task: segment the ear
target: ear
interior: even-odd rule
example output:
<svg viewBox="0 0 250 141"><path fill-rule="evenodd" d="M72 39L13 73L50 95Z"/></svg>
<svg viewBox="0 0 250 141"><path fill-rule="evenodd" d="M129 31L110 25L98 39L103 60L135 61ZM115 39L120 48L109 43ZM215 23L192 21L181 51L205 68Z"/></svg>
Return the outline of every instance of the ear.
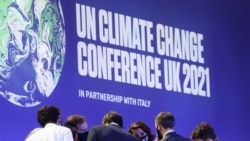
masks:
<svg viewBox="0 0 250 141"><path fill-rule="evenodd" d="M104 122L102 122L102 125L108 125L108 123Z"/></svg>
<svg viewBox="0 0 250 141"><path fill-rule="evenodd" d="M155 123L155 128L159 130L161 129L161 126L157 123Z"/></svg>
<svg viewBox="0 0 250 141"><path fill-rule="evenodd" d="M155 125L156 130L158 125L156 122Z"/></svg>
<svg viewBox="0 0 250 141"><path fill-rule="evenodd" d="M58 125L62 125L62 121L61 117L58 117L56 124Z"/></svg>

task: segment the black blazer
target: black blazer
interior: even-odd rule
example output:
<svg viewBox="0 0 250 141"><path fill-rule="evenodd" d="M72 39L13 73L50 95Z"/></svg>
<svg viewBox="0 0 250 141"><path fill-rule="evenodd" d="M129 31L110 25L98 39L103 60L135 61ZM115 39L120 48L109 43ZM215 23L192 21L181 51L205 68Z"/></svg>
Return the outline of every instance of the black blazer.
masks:
<svg viewBox="0 0 250 141"><path fill-rule="evenodd" d="M88 136L87 141L140 141L135 136L131 134L127 131L116 125L102 125L98 126L95 126L90 129Z"/></svg>
<svg viewBox="0 0 250 141"><path fill-rule="evenodd" d="M188 138L184 138L184 137L180 135L175 132L171 132L167 134L166 133L166 137L165 135L161 141L192 141Z"/></svg>

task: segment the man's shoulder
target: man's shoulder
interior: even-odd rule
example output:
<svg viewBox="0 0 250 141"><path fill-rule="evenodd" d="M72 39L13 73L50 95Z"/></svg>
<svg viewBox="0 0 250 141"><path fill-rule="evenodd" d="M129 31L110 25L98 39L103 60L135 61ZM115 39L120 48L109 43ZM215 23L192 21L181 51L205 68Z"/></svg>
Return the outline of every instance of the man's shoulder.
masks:
<svg viewBox="0 0 250 141"><path fill-rule="evenodd" d="M90 129L90 131L96 130L94 131L99 130L103 130L107 128L106 126L102 125L94 125L96 126L92 126Z"/></svg>
<svg viewBox="0 0 250 141"><path fill-rule="evenodd" d="M120 141L139 141L136 137L129 133L124 129L119 127L120 126L112 125L99 125L95 126L92 126L90 130L90 135L95 134L99 134L99 135L111 140L112 139L117 139L117 137L118 137Z"/></svg>
<svg viewBox="0 0 250 141"><path fill-rule="evenodd" d="M50 123L46 124L46 126L44 128L44 130L55 130L53 131L59 130L63 132L71 132L71 130L67 127L66 127L59 125L51 123Z"/></svg>
<svg viewBox="0 0 250 141"><path fill-rule="evenodd" d="M130 139L128 140L133 141L139 141L139 139L133 135L129 133L128 134L128 135Z"/></svg>
<svg viewBox="0 0 250 141"><path fill-rule="evenodd" d="M171 140L176 141L174 140L181 141L192 141L188 138L186 138L181 135L176 133L177 132L172 132L167 134L165 139L161 140L164 141L173 141Z"/></svg>
<svg viewBox="0 0 250 141"><path fill-rule="evenodd" d="M106 128L106 126L104 125L97 125L90 127L93 129Z"/></svg>

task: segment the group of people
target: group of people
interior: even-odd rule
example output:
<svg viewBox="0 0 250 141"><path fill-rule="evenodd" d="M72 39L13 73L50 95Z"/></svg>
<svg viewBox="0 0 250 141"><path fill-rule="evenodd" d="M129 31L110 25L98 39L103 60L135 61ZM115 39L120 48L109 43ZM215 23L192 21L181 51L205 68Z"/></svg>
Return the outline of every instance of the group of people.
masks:
<svg viewBox="0 0 250 141"><path fill-rule="evenodd" d="M138 121L131 124L127 132L123 127L123 117L119 113L115 111L111 111L104 115L102 121L102 125L92 126L88 132L87 120L86 120L85 116L77 114L78 115L71 115L66 119L65 123L62 123L61 112L59 107L53 106L43 106L38 110L37 115L37 120L41 126L41 128L36 128L31 131L26 137L25 141L192 141L218 141L214 130L212 126L207 123L203 122L198 125L192 132L190 138L183 137L174 131L175 119L173 115L169 112L160 112L155 118L155 127L157 131L156 137L151 131L150 127L146 123L142 121Z"/></svg>

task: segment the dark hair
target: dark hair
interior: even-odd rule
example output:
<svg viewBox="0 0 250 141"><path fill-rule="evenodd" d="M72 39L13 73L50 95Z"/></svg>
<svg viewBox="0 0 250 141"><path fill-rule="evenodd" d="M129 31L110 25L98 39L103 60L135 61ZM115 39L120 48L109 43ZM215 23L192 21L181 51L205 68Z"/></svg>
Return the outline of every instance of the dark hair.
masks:
<svg viewBox="0 0 250 141"><path fill-rule="evenodd" d="M129 128L129 132L132 133L133 133L132 130L136 130L136 129L140 128L146 133L147 133L149 140L149 141L153 141L155 136L153 135L149 126L145 123L141 121L137 121L137 122L132 123Z"/></svg>
<svg viewBox="0 0 250 141"><path fill-rule="evenodd" d="M83 116L81 115L76 114L78 115L70 115L67 119L65 123L65 126L68 126L75 127L79 124L81 124L85 122L86 120L87 119Z"/></svg>
<svg viewBox="0 0 250 141"><path fill-rule="evenodd" d="M191 137L193 139L198 139L205 140L209 138L214 140L216 139L216 135L213 127L207 123L205 122L200 123L192 132Z"/></svg>
<svg viewBox="0 0 250 141"><path fill-rule="evenodd" d="M58 118L59 120L60 112L60 108L53 106L45 106L41 107L38 111L37 116L37 120L42 127L43 127L48 123L57 123Z"/></svg>
<svg viewBox="0 0 250 141"><path fill-rule="evenodd" d="M122 116L118 113L114 111L112 111L108 112L108 113L104 115L102 122L105 124L109 124L113 122L116 123L121 127L123 127L123 120Z"/></svg>
<svg viewBox="0 0 250 141"><path fill-rule="evenodd" d="M72 133L74 140L76 139L77 133L77 128L76 127L68 126L64 126L70 129Z"/></svg>
<svg viewBox="0 0 250 141"><path fill-rule="evenodd" d="M173 115L169 112L161 112L156 116L155 121L158 125L159 124L166 129L168 128L173 129L175 125L175 119Z"/></svg>

